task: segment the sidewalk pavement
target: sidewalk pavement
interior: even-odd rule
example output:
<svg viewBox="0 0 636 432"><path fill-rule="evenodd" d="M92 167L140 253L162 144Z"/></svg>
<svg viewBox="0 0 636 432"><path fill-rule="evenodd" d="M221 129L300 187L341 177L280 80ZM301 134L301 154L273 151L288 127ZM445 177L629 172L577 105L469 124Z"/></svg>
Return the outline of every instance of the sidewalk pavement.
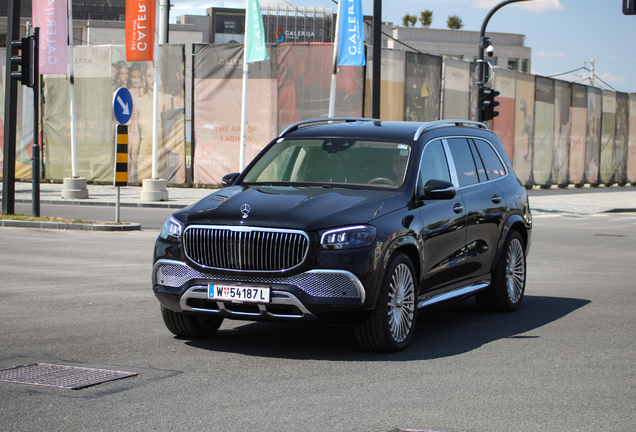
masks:
<svg viewBox="0 0 636 432"><path fill-rule="evenodd" d="M178 187L168 188L169 201L151 202L144 202L140 200L142 187L126 186L128 187L120 187L120 207L170 208L177 210L192 204L217 190L209 188L182 188ZM63 185L56 183L40 183L40 204L46 204L110 206L116 207L116 187L109 185L87 185L89 199L62 199L62 193ZM15 182L15 203L32 203L32 182ZM0 190L0 202L2 197L2 190Z"/></svg>
<svg viewBox="0 0 636 432"><path fill-rule="evenodd" d="M581 188L570 187L563 189L552 188L547 190L534 188L529 191L530 206L533 214L554 213L591 214L609 212L636 212L636 187L632 186L615 187ZM216 190L208 188L168 188L169 194L169 201L155 202L142 202L140 198L141 194L141 187L129 187L120 187L120 207L172 208L177 209L193 204ZM40 204L89 205L110 206L114 207L116 203L116 187L107 185L88 185L89 199L75 200L63 199L61 193L63 184L41 183L40 188ZM28 182L15 182L15 203L31 203L32 193L32 184Z"/></svg>

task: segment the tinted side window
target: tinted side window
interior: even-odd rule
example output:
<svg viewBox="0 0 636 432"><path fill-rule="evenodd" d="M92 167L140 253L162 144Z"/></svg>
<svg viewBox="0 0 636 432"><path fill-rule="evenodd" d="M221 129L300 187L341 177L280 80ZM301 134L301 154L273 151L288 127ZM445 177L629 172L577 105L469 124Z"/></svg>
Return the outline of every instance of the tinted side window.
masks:
<svg viewBox="0 0 636 432"><path fill-rule="evenodd" d="M506 173L504 166L492 147L486 142L481 140L474 140L476 146L483 162L489 179L490 180L496 179L505 175Z"/></svg>
<svg viewBox="0 0 636 432"><path fill-rule="evenodd" d="M488 180L484 166L479 154L476 149L474 144L472 140L469 140L470 147L476 167L477 167L478 177L480 182L484 182Z"/></svg>
<svg viewBox="0 0 636 432"><path fill-rule="evenodd" d="M422 156L420 175L421 185L424 186L429 180L434 179L449 181L451 181L446 157L443 147L442 142L438 140L428 143Z"/></svg>
<svg viewBox="0 0 636 432"><path fill-rule="evenodd" d="M477 171L470 148L466 139L460 138L455 138L451 139L447 139L455 166L460 187L471 185L479 182Z"/></svg>

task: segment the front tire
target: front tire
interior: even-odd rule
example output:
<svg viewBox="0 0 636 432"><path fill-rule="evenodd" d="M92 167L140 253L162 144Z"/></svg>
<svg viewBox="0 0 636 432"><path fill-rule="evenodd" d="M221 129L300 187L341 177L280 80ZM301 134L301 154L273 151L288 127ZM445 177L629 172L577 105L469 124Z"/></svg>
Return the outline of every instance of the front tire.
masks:
<svg viewBox="0 0 636 432"><path fill-rule="evenodd" d="M417 313L416 302L417 287L413 265L408 257L404 253L396 252L389 261L376 304L375 308L371 314L366 320L355 327L356 336L362 348L368 350L386 352L396 352L405 349L413 335Z"/></svg>
<svg viewBox="0 0 636 432"><path fill-rule="evenodd" d="M161 306L161 311L164 322L168 330L177 336L188 338L209 338L216 332L223 322L223 317L193 315L176 312Z"/></svg>
<svg viewBox="0 0 636 432"><path fill-rule="evenodd" d="M492 274L492 281L491 286L475 295L476 302L481 309L491 311L500 311L504 312L513 311L519 308L523 298L525 290L526 274L526 263L525 248L523 240L521 236L518 232L513 230L508 234L499 260Z"/></svg>

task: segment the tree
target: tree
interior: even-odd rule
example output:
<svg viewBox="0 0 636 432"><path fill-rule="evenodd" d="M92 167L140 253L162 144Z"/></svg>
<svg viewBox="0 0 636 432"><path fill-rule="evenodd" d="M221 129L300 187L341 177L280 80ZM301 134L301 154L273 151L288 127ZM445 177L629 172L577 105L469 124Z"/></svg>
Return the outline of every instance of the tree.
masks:
<svg viewBox="0 0 636 432"><path fill-rule="evenodd" d="M417 22L417 17L408 13L406 13L402 18L402 25L405 27L414 27Z"/></svg>
<svg viewBox="0 0 636 432"><path fill-rule="evenodd" d="M429 10L425 10L425 11L420 12L420 19L419 17L420 22L423 27L427 27L431 25L433 20L433 12Z"/></svg>
<svg viewBox="0 0 636 432"><path fill-rule="evenodd" d="M460 17L456 15L451 15L453 16L448 16L447 25L448 28L454 30L458 30L464 27L464 25L461 18Z"/></svg>

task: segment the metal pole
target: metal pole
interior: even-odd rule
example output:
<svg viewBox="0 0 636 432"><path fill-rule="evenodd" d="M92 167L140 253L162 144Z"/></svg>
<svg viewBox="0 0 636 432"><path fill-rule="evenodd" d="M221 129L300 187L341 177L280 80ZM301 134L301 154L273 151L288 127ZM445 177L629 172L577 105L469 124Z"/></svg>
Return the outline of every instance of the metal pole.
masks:
<svg viewBox="0 0 636 432"><path fill-rule="evenodd" d="M33 216L40 217L40 157L39 134L39 86L40 82L39 75L39 27L35 27L33 35L34 44L33 45L33 71L34 77L33 98L34 126L32 152L32 210Z"/></svg>
<svg viewBox="0 0 636 432"><path fill-rule="evenodd" d="M245 166L246 140L246 128L247 100L248 78L248 73L247 50L244 45L243 68L242 97L241 118L241 126L240 149L239 172L242 172ZM245 32L246 32L245 39L246 41L248 29L246 25Z"/></svg>
<svg viewBox="0 0 636 432"><path fill-rule="evenodd" d="M14 214L15 206L15 170L17 105L18 87L17 81L11 77L11 72L16 70L16 65L10 61L14 50L11 45L11 41L19 39L20 33L20 0L8 1L7 28L7 32L6 36L7 46L6 52L5 89L4 131L3 168L3 185L2 214Z"/></svg>
<svg viewBox="0 0 636 432"><path fill-rule="evenodd" d="M77 165L76 131L75 130L75 109L74 86L74 71L73 48L73 27L72 4L72 0L68 0L68 20L69 32L68 36L69 46L69 71L70 93L71 139L72 166L71 178L79 178L78 174Z"/></svg>
<svg viewBox="0 0 636 432"><path fill-rule="evenodd" d="M381 19L382 15L382 0L374 0L373 25L373 54L372 77L372 117L378 119L380 118L380 107L381 77L381 63L382 23Z"/></svg>
<svg viewBox="0 0 636 432"><path fill-rule="evenodd" d="M509 4L517 2L530 1L534 0L504 0L491 9L482 23L479 36L478 47L478 54L477 83L480 89L484 86L485 74L484 50L488 47L484 46L486 28L489 21L496 11ZM482 104L481 98L478 98L477 105L477 115L478 121L482 122L482 114L480 109ZM479 92L480 96L481 92Z"/></svg>
<svg viewBox="0 0 636 432"><path fill-rule="evenodd" d="M120 221L120 186L117 186L116 189L116 223L119 223Z"/></svg>
<svg viewBox="0 0 636 432"><path fill-rule="evenodd" d="M159 14L155 13L155 28L152 30L155 32L154 45L154 78L153 101L153 122L152 137L153 141L152 156L152 179L158 179L158 121L159 123L158 114L159 110L158 106L159 96L159 81L158 76L160 72L159 65L160 67L159 40L157 33L158 25L158 18Z"/></svg>
<svg viewBox="0 0 636 432"><path fill-rule="evenodd" d="M169 28L170 6L169 0L159 0L160 4L159 15L160 13L159 22L159 44L169 44Z"/></svg>
<svg viewBox="0 0 636 432"><path fill-rule="evenodd" d="M338 60L339 50L340 28L341 17L342 7L342 0L340 0L338 4L336 24L335 35L334 40L333 59L333 63L330 94L329 110L328 117L332 119L335 115L335 99L337 82Z"/></svg>

